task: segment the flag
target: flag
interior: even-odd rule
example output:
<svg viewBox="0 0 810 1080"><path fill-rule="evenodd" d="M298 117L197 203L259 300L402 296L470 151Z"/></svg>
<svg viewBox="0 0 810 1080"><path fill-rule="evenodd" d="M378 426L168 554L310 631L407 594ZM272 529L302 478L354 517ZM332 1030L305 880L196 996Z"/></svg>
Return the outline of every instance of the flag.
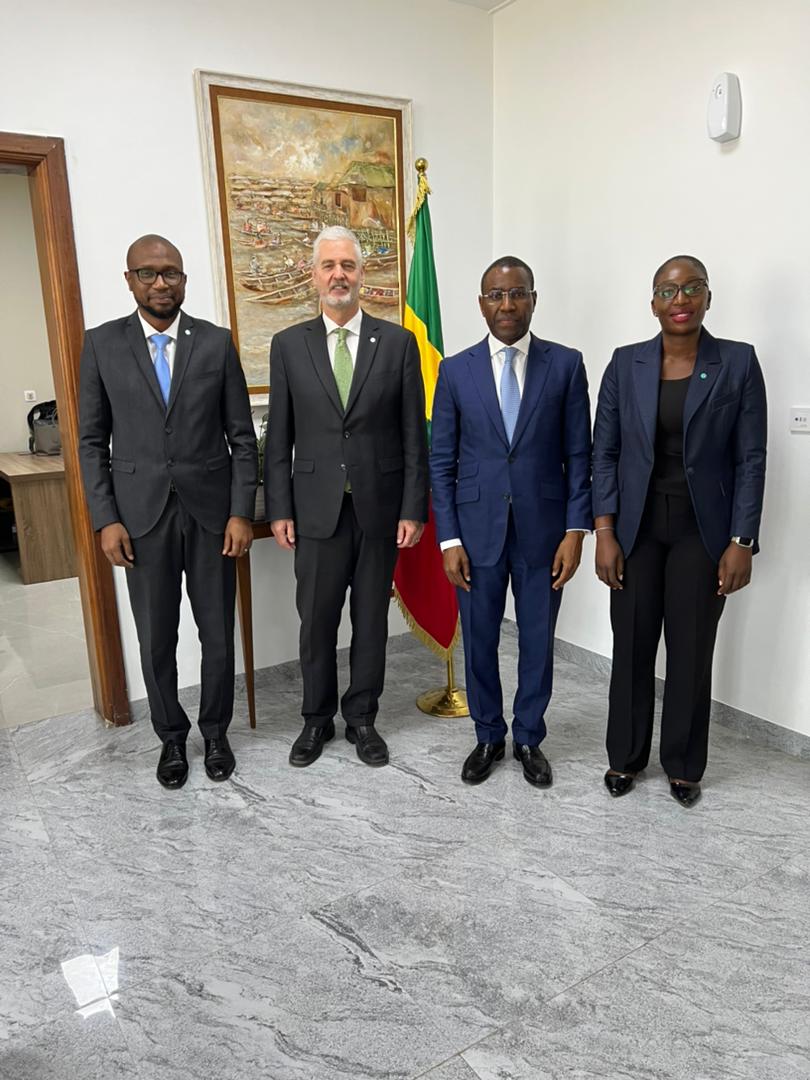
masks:
<svg viewBox="0 0 810 1080"><path fill-rule="evenodd" d="M436 541L435 523L431 506L423 535L417 546L400 552L394 574L395 597L409 627L420 640L447 661L458 639L458 608L455 590L444 574L441 554ZM433 400L443 348L440 310L433 252L431 223L427 198L430 192L421 158L417 165L419 175L417 199L407 228L413 243L413 255L409 275L403 325L414 333L419 346L426 405L426 421L429 440Z"/></svg>

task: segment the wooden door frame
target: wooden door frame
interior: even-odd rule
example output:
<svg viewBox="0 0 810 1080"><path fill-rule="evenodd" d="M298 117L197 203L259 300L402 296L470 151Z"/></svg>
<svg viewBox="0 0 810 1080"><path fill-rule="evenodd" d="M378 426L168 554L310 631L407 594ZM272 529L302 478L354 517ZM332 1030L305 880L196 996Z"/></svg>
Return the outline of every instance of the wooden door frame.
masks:
<svg viewBox="0 0 810 1080"><path fill-rule="evenodd" d="M90 520L81 477L78 453L79 369L84 327L64 146L61 138L0 132L0 165L22 165L28 172L38 261L59 420L69 506L76 551L81 598L95 709L108 724L123 725L130 721L119 621L111 566L104 557Z"/></svg>

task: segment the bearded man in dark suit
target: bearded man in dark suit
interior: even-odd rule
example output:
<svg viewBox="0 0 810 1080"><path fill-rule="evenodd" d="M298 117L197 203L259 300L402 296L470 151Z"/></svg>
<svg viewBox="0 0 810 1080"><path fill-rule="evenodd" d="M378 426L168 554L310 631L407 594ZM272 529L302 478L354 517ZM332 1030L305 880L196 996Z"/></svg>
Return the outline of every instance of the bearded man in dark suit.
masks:
<svg viewBox="0 0 810 1080"><path fill-rule="evenodd" d="M347 737L364 763L377 767L389 762L387 745L374 726L383 687L388 610L392 577L398 550L418 543L427 517L428 477L424 395L418 346L413 335L402 327L370 316L360 309L364 257L355 234L335 225L322 231L313 247L313 281L320 297L323 315L275 334L270 351L271 401L265 464L266 512L277 543L295 551L296 601L301 621L300 654L304 686L303 705L304 728L291 749L290 764L300 767L312 764L335 733L334 718L338 708L336 653L338 629L347 589L351 588L350 684L340 702Z"/></svg>
<svg viewBox="0 0 810 1080"><path fill-rule="evenodd" d="M198 723L205 742L205 768L210 780L229 778L236 763L226 735L233 708L235 561L250 548L257 476L256 440L244 375L229 331L181 312L187 280L178 248L161 236L146 235L129 247L125 279L138 304L136 312L87 331L81 362L80 457L88 505L106 557L115 566L124 567L139 641L142 666L153 726L163 745L156 774L164 788L181 788L188 775L186 740L191 725L178 700L176 651L183 572L201 643L201 696Z"/></svg>

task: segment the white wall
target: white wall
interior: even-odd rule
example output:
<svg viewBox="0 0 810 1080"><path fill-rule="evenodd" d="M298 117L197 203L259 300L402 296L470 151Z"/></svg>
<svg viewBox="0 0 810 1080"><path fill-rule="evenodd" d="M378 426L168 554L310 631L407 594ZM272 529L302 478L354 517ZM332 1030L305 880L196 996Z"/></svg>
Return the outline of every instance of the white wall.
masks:
<svg viewBox="0 0 810 1080"><path fill-rule="evenodd" d="M0 347L0 452L22 452L28 450L29 431L26 418L32 405L24 400L24 390L35 390L38 403L55 397L34 235L28 176L0 172L0 331L2 343Z"/></svg>
<svg viewBox="0 0 810 1080"><path fill-rule="evenodd" d="M653 336L657 329L649 310L650 280L654 269L673 253L693 252L708 264L715 298L706 324L715 335L754 342L764 368L769 394L771 432L761 554L755 559L753 585L727 602L716 655L714 697L784 726L810 735L810 436L788 434L789 406L810 404L810 323L808 309L810 152L806 140L810 79L805 47L810 37L810 8L804 0L782 0L765 6L754 0L709 0L672 9L635 0L519 0L494 16L494 250L512 250L534 264L540 296L534 331L584 349L594 399L613 347ZM593 577L593 542L587 542L583 567L565 596L558 635L607 656L611 649L607 590ZM722 146L707 139L704 114L713 77L724 69L739 74L743 98L743 128L740 142Z"/></svg>
<svg viewBox="0 0 810 1080"><path fill-rule="evenodd" d="M125 4L118 0L78 0L74 3L2 4L0 47L0 130L60 136L65 139L86 324L94 325L129 311L130 303L122 275L125 250L132 239L147 231L168 235L182 249L189 278L187 309L200 317L214 318L215 309L193 82L194 68L413 99L414 155L429 158L436 250L446 338L461 345L466 339L467 300L476 295L475 274L491 250L492 190L492 46L490 18L481 11L442 0L341 0L291 4L283 0L232 0L228 3L178 0L156 7ZM276 663L297 656L297 619L294 611L291 558L266 540L253 550L256 666ZM143 695L135 636L121 580L119 596L130 697ZM179 652L181 685L198 682L198 645L188 610L184 609Z"/></svg>

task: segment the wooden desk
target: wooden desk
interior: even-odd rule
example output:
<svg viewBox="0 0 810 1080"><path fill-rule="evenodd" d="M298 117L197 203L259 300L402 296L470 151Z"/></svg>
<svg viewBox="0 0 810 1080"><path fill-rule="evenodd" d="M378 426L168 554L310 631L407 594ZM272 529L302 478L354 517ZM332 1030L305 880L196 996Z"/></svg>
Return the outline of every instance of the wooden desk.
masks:
<svg viewBox="0 0 810 1080"><path fill-rule="evenodd" d="M237 560L237 608L244 662L246 690L251 728L256 728L252 611L251 555L249 551ZM264 520L264 489L260 485L257 491L253 525L254 540L272 536L270 524Z"/></svg>
<svg viewBox="0 0 810 1080"><path fill-rule="evenodd" d="M28 584L73 577L77 575L77 565L65 483L64 463L61 455L35 455L28 453L0 453L0 476L9 482L16 526L23 582Z"/></svg>

